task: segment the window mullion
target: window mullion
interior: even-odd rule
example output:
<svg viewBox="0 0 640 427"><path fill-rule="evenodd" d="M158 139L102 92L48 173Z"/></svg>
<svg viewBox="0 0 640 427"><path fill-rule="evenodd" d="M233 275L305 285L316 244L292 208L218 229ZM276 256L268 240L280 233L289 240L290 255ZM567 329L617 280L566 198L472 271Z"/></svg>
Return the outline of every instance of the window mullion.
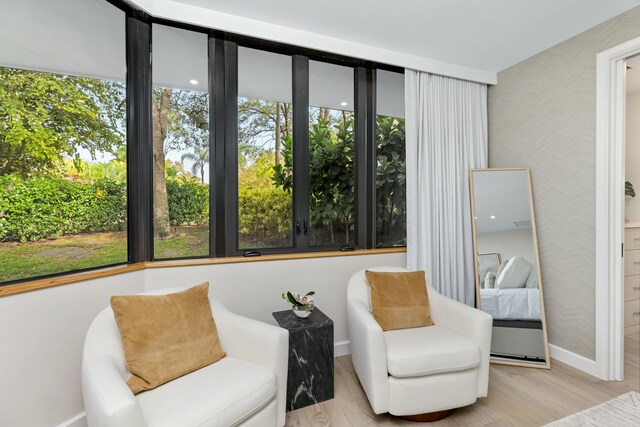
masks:
<svg viewBox="0 0 640 427"><path fill-rule="evenodd" d="M209 86L209 121L210 125L209 140L210 155L209 180L211 184L209 188L209 221L210 225L209 248L210 257L226 257L226 242L225 179L225 154L226 142L225 137L226 119L225 96L225 75L224 40L209 37L209 65L208 70Z"/></svg>
<svg viewBox="0 0 640 427"><path fill-rule="evenodd" d="M151 261L153 245L152 202L152 142L151 99L152 93L151 70L151 27L147 15L136 12L128 15L126 23L126 50L127 72L126 84L127 158L128 239L129 261L133 263Z"/></svg>
<svg viewBox="0 0 640 427"><path fill-rule="evenodd" d="M309 61L307 57L300 55L294 55L292 63L293 69L293 206L294 247L299 251L307 251L309 247L308 231L310 227L309 214L309 177L308 173L309 161Z"/></svg>
<svg viewBox="0 0 640 427"><path fill-rule="evenodd" d="M225 41L220 44L224 51L224 108L225 120L224 139L225 143L224 150L224 191L224 195L220 198L224 199L225 220L226 256L232 256L239 255L238 228L239 223L238 218L238 47L235 42Z"/></svg>
<svg viewBox="0 0 640 427"><path fill-rule="evenodd" d="M355 192L356 200L356 246L365 249L374 248L376 244L375 240L376 232L376 170L375 127L375 70L359 66L355 71L355 148L356 152L354 157L356 174L355 180L356 184Z"/></svg>

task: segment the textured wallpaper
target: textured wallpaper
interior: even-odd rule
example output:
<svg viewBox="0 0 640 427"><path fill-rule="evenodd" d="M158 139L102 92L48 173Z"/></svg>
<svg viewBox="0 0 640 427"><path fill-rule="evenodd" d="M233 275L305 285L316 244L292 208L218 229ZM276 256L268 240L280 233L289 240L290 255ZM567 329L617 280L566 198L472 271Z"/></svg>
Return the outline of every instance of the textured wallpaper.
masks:
<svg viewBox="0 0 640 427"><path fill-rule="evenodd" d="M595 358L595 185L596 54L640 35L640 6L498 73L498 85L489 88L489 167L530 167L532 178L538 228L543 285L546 306L550 343L591 359Z"/></svg>

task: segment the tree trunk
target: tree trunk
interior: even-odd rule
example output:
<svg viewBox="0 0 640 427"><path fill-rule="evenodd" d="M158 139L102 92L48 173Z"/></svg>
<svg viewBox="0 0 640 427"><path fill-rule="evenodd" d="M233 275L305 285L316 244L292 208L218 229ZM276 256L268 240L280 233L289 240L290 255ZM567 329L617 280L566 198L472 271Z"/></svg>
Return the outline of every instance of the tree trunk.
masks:
<svg viewBox="0 0 640 427"><path fill-rule="evenodd" d="M284 116L284 123L285 127L284 128L283 135L286 137L290 136L292 132L291 128L291 124L289 118L290 108L290 104L282 104L282 108Z"/></svg>
<svg viewBox="0 0 640 427"><path fill-rule="evenodd" d="M205 181L204 177L205 173L204 166L205 168L205 162L203 161L200 166L201 181L201 185L202 183L204 186Z"/></svg>
<svg viewBox="0 0 640 427"><path fill-rule="evenodd" d="M276 104L276 112L275 135L275 165L280 164L281 140L281 125L280 121L281 113L280 107L281 105L278 101Z"/></svg>
<svg viewBox="0 0 640 427"><path fill-rule="evenodd" d="M348 245L349 243L349 220L348 216L346 217L345 218L345 235L346 239L345 244Z"/></svg>
<svg viewBox="0 0 640 427"><path fill-rule="evenodd" d="M154 102L152 117L153 123L153 209L154 231L154 238L165 239L170 237L169 210L166 185L165 168L165 157L164 144L168 129L168 119L169 105L172 93L172 89L164 89L158 105L157 101Z"/></svg>
<svg viewBox="0 0 640 427"><path fill-rule="evenodd" d="M26 150L27 141L23 140L17 153L12 153L7 156L8 160L0 173L0 176L14 172L11 169L16 159L20 159L24 154ZM27 171L23 171L26 175Z"/></svg>
<svg viewBox="0 0 640 427"><path fill-rule="evenodd" d="M330 219L329 224L330 234L331 244L335 244L335 240L333 226L333 221L331 220Z"/></svg>
<svg viewBox="0 0 640 427"><path fill-rule="evenodd" d="M395 204L393 201L393 194L392 196L392 200L391 205L389 211L389 217L387 227L387 234L386 238L387 242L387 245L390 246L392 241L393 223L393 218L395 206Z"/></svg>

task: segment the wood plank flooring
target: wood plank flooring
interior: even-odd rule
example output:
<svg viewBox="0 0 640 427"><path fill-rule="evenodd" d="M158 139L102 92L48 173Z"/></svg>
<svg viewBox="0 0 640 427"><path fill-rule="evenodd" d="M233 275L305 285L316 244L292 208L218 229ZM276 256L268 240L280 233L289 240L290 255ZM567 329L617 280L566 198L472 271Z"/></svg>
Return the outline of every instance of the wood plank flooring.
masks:
<svg viewBox="0 0 640 427"><path fill-rule="evenodd" d="M441 421L425 424L430 427L469 426L539 426L596 405L629 391L640 391L640 333L625 336L625 381L605 382L552 359L552 370L546 370L498 365L490 365L489 397L478 400L474 405L456 410L451 416ZM287 413L286 426L342 427L355 426L414 426L419 424L402 420L386 414L375 416L353 370L350 356L343 356L336 359L335 382L335 399Z"/></svg>

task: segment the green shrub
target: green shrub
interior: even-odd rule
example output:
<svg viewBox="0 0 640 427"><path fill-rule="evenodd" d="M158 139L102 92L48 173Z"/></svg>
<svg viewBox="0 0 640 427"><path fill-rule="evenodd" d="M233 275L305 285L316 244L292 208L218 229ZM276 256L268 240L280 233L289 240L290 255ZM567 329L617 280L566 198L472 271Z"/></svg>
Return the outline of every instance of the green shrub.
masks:
<svg viewBox="0 0 640 427"><path fill-rule="evenodd" d="M250 186L239 186L238 206L240 243L240 247L260 247L281 246L290 243L289 237L292 229L292 195L278 187Z"/></svg>
<svg viewBox="0 0 640 427"><path fill-rule="evenodd" d="M117 231L126 229L126 191L123 186L107 179L101 180L93 184L73 182L58 178L41 177L25 179L14 175L0 176L0 241L32 241L44 238L56 237L67 234L101 231Z"/></svg>
<svg viewBox="0 0 640 427"><path fill-rule="evenodd" d="M208 223L209 209L209 186L189 181L167 180L167 194L169 206L169 211L170 223L172 226L185 225L195 225Z"/></svg>
<svg viewBox="0 0 640 427"><path fill-rule="evenodd" d="M72 182L64 179L48 177L24 178L14 175L0 176L0 242L13 241L23 242L89 232L125 230L127 225L126 186L107 179L92 183ZM292 225L292 205L291 194L279 188L260 186L240 185L239 190L239 233L245 245L258 247L279 246L289 243ZM170 221L172 226L208 224L209 207L208 186L194 182L177 180L167 180Z"/></svg>

